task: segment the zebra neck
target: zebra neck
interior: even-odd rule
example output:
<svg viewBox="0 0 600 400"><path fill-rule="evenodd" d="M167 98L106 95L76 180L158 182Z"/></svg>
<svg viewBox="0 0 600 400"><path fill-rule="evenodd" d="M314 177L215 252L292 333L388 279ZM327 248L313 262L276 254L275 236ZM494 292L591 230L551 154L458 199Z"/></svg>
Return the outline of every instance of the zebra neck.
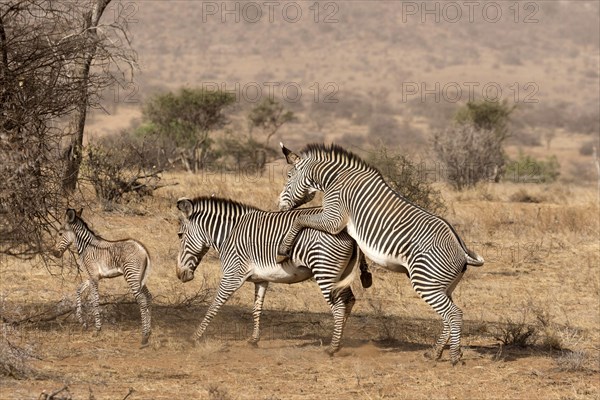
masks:
<svg viewBox="0 0 600 400"><path fill-rule="evenodd" d="M92 232L82 227L75 230L76 242L77 251L79 255L83 254L89 246L96 247L102 240L94 235Z"/></svg>
<svg viewBox="0 0 600 400"><path fill-rule="evenodd" d="M212 229L209 231L207 231L207 235L211 242L211 246L220 254L221 249L225 241L229 236L232 230L239 220L239 216L218 216L206 227L210 227L212 224Z"/></svg>
<svg viewBox="0 0 600 400"><path fill-rule="evenodd" d="M364 175L378 174L377 170L371 169L365 167L359 168L355 166L350 166L338 163L330 162L322 169L315 171L316 175L313 181L314 188L320 191L325 191L333 185L337 183L340 176L341 175L350 173Z"/></svg>

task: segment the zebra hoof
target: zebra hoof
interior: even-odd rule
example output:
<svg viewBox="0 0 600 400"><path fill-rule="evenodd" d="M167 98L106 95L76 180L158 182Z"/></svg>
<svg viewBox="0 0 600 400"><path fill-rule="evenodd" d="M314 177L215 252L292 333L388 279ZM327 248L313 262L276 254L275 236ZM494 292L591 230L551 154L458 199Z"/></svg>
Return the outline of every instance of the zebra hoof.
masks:
<svg viewBox="0 0 600 400"><path fill-rule="evenodd" d="M144 335L141 342L140 349L141 349L145 348L149 346L149 340L150 334L146 335Z"/></svg>
<svg viewBox="0 0 600 400"><path fill-rule="evenodd" d="M258 348L258 340L250 339L249 338L248 343L249 345L255 348Z"/></svg>
<svg viewBox="0 0 600 400"><path fill-rule="evenodd" d="M337 353L339 350L339 348L331 348L331 347L325 350L325 352L331 357L333 357L335 353Z"/></svg>
<svg viewBox="0 0 600 400"><path fill-rule="evenodd" d="M369 272L362 272L360 276L361 283L363 288L368 288L372 286L372 274Z"/></svg>
<svg viewBox="0 0 600 400"><path fill-rule="evenodd" d="M462 349L460 349L458 355L453 357L452 356L451 362L453 366L455 366L460 363L460 365L465 365L465 363L466 362L462 361L463 353Z"/></svg>
<svg viewBox="0 0 600 400"><path fill-rule="evenodd" d="M439 361L442 355L442 352L437 350L438 349L434 348L426 352L422 355L427 359L435 361Z"/></svg>

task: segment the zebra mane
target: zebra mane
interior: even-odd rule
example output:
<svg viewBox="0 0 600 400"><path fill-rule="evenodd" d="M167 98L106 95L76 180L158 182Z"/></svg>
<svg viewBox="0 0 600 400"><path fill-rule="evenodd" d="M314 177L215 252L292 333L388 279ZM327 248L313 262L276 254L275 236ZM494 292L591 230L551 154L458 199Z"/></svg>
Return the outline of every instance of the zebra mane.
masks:
<svg viewBox="0 0 600 400"><path fill-rule="evenodd" d="M94 232L89 226L82 218L77 215L76 215L75 219L71 225L75 224L73 223L78 223L82 225L85 230L87 231L96 238L104 240L101 236Z"/></svg>
<svg viewBox="0 0 600 400"><path fill-rule="evenodd" d="M229 214L232 212L236 215L252 211L261 210L258 208L250 205L226 198L207 196L200 196L190 200L192 204L193 210L192 214L197 214L207 210L213 213L222 214Z"/></svg>
<svg viewBox="0 0 600 400"><path fill-rule="evenodd" d="M357 169L365 171L370 170L379 173L377 169L365 161L359 156L349 151L338 145L334 144L326 145L322 143L310 143L300 152L303 154L321 160L331 161L339 165Z"/></svg>

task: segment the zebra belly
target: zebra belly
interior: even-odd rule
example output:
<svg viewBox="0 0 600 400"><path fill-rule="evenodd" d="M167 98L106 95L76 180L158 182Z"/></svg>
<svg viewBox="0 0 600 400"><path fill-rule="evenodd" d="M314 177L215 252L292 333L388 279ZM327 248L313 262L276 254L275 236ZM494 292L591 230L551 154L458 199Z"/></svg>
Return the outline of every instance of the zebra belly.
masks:
<svg viewBox="0 0 600 400"><path fill-rule="evenodd" d="M289 284L301 282L311 278L313 274L311 270L303 266L298 266L290 262L286 262L282 264L276 264L272 266L258 266L256 265L252 266L252 273L247 280L251 282L260 282L265 281L277 283L285 283Z"/></svg>
<svg viewBox="0 0 600 400"><path fill-rule="evenodd" d="M350 236L354 238L360 248L371 261L387 269L395 272L408 273L408 261L406 257L400 254L393 256L381 251L370 245L362 238L358 237L356 230L352 222L350 221L347 226L347 230Z"/></svg>
<svg viewBox="0 0 600 400"><path fill-rule="evenodd" d="M123 271L121 267L117 267L117 268L108 265L104 263L100 263L98 266L98 272L99 278L111 278L119 276L123 274Z"/></svg>

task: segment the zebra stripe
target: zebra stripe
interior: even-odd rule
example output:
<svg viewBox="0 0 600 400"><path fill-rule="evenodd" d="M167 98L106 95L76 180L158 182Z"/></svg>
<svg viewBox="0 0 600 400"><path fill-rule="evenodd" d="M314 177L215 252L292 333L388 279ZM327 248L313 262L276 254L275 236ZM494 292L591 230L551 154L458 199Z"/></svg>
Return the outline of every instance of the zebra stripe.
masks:
<svg viewBox="0 0 600 400"><path fill-rule="evenodd" d="M213 247L219 254L221 260L222 276L216 296L195 334L195 338L199 339L219 309L244 282L249 281L255 283L255 299L253 313L253 332L249 342L256 345L260 339L260 318L265 295L269 282L293 284L314 277L333 314L334 320L334 330L331 343L327 351L332 354L338 351L345 324L355 301L350 285L356 270L355 266L362 259L355 241L345 232L335 236L318 231L306 230L299 236L290 261L281 265L276 262L277 245L299 215L311 215L319 213L321 209L306 209L288 212L268 212L234 201L212 197L200 197L195 199L180 199L176 205L182 213L179 235L180 241L177 270L177 277L184 282L193 279L195 270L209 248Z"/></svg>
<svg viewBox="0 0 600 400"><path fill-rule="evenodd" d="M151 319L150 308L152 297L147 287L146 282L151 270L150 257L145 247L139 242L132 239L109 241L95 234L80 217L81 211L77 212L68 208L63 225L59 231L59 238L54 253L55 257L60 257L69 246L74 243L78 254L77 261L79 266L87 272L88 278L77 288L76 297L76 317L83 324L81 295L86 289L90 290L96 330L100 332L102 323L100 315L98 284L99 280L105 278L112 278L123 275L140 308L142 324L142 347L146 347L151 333Z"/></svg>
<svg viewBox="0 0 600 400"><path fill-rule="evenodd" d="M318 190L324 192L322 213L298 216L278 248L278 260L283 261L288 258L296 237L305 227L335 233L345 228L357 242L363 252L375 262L391 270L408 274L415 291L443 318L444 328L434 348L433 356L437 359L441 357L444 346L450 341L451 357L454 365L461 358L460 343L462 320L462 311L452 302L451 295L469 265L481 266L485 260L467 248L452 226L445 220L412 203L389 187L380 173L357 156L336 145L326 146L319 144L309 145L298 155L281 145L287 160L293 167L279 199L280 210L288 210L305 203L308 194Z"/></svg>

